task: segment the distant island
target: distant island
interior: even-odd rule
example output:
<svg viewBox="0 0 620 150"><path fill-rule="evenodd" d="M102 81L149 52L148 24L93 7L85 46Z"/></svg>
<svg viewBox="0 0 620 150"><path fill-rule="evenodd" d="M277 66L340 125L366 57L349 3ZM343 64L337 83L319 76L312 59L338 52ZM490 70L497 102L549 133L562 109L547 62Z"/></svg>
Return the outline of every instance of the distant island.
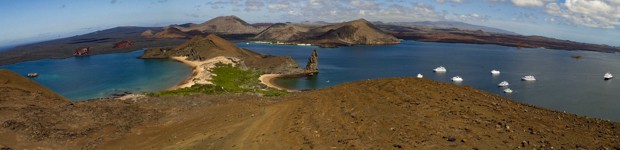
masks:
<svg viewBox="0 0 620 150"><path fill-rule="evenodd" d="M234 42L258 41L282 44L289 44L314 45L322 47L329 47L363 45L386 45L400 43L399 39L429 42L457 43L492 44L524 48L542 48L564 50L581 50L603 52L620 52L620 47L604 45L583 43L538 36L525 36L499 29L454 22L397 22L393 23L373 22L361 19L339 23L317 22L283 23L264 23L250 24L235 16L220 16L199 24L190 23L178 25L172 25L165 27L119 27L71 37L24 45L0 52L0 65L6 65L20 62L51 58L64 58L73 57L74 50L85 47L89 48L89 55L129 52L146 48L167 48L175 46L184 42L195 36L206 36L212 34ZM118 46L119 42L127 42Z"/></svg>

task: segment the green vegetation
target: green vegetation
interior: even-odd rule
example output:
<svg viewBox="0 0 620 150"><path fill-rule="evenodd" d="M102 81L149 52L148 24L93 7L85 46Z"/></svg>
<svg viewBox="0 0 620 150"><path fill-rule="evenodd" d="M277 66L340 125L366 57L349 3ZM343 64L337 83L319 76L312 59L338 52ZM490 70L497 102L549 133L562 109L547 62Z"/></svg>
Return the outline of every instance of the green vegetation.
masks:
<svg viewBox="0 0 620 150"><path fill-rule="evenodd" d="M200 93L205 94L216 94L239 93L258 93L264 96L279 96L288 94L286 91L270 88L260 83L259 76L260 78L261 73L255 71L249 70L244 70L240 68L231 66L230 64L223 64L219 63L209 71L214 74L211 80L214 85L194 85L191 87L183 88L175 90L150 93L146 94L151 96L172 95L179 95L196 94Z"/></svg>

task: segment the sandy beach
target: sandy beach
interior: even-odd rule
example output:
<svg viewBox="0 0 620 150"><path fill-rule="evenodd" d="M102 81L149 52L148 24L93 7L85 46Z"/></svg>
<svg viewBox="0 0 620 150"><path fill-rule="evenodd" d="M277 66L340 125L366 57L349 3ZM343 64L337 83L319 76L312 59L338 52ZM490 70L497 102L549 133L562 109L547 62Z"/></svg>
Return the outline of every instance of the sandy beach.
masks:
<svg viewBox="0 0 620 150"><path fill-rule="evenodd" d="M188 65L192 68L192 75L182 82L173 87L172 87L167 90L173 90L183 88L190 87L195 84L212 84L211 79L212 74L208 71L212 68L218 63L231 64L235 65L235 63L240 59L229 57L225 57L221 56L210 59L203 61L194 61L186 60L187 57L183 56L179 56L175 57L170 58Z"/></svg>
<svg viewBox="0 0 620 150"><path fill-rule="evenodd" d="M195 84L212 84L211 80L213 75L208 71L212 68L218 63L231 64L235 65L238 60L237 58L227 57L222 56L213 58L205 61L190 61L185 59L188 57L181 56L173 57L170 58L180 62L192 67L192 73L187 79L180 83L168 89L169 90L173 90L183 88L190 87ZM274 84L273 80L284 75L280 74L265 74L258 77L261 83L269 87L281 90L285 90L289 92L296 92L296 90L288 89Z"/></svg>
<svg viewBox="0 0 620 150"><path fill-rule="evenodd" d="M277 78L285 75L279 74L264 74L259 77L259 81L260 80L262 84L267 85L269 87L274 88L280 90L285 90L289 92L296 92L296 90L289 89L279 86L278 86L272 82Z"/></svg>

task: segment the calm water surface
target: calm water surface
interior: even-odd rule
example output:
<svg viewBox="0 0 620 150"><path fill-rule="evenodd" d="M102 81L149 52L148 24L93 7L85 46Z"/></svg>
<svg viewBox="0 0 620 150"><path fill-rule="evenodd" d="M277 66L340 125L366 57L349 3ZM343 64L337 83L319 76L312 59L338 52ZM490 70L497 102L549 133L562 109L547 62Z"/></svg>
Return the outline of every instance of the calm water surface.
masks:
<svg viewBox="0 0 620 150"><path fill-rule="evenodd" d="M47 87L72 100L82 100L106 97L119 93L128 92L137 93L157 91L171 87L179 83L188 77L191 73L191 68L181 63L169 60L145 60L136 58L144 52L142 50L126 53L99 55L75 58L59 59L49 59L26 62L1 67L25 75L30 72L36 72L41 75L33 80Z"/></svg>
<svg viewBox="0 0 620 150"><path fill-rule="evenodd" d="M457 44L404 41L400 45L380 46L363 46L332 48L326 49L318 48L320 73L316 78L280 79L275 83L289 88L300 89L310 89L326 87L346 82L386 77L413 77L420 73L426 78L442 82L451 82L450 78L457 75L465 78L461 85L467 85L522 102L556 110L613 120L620 121L620 79L614 79L604 82L603 75L608 71L620 77L620 55L616 54L579 51L571 51L540 49L519 49L511 47L492 45ZM318 47L311 47L284 45L251 44L237 43L242 47L273 55L288 55L293 57L303 67L312 50ZM504 80L510 82L510 88L515 92L511 94L504 94L502 88L498 88L497 84ZM438 66L445 66L448 71L444 74L433 73L432 69ZM538 81L530 82L520 81L521 76L534 75ZM502 73L498 76L493 76L489 73L491 69L498 69ZM572 55L582 55L582 59L571 58Z"/></svg>

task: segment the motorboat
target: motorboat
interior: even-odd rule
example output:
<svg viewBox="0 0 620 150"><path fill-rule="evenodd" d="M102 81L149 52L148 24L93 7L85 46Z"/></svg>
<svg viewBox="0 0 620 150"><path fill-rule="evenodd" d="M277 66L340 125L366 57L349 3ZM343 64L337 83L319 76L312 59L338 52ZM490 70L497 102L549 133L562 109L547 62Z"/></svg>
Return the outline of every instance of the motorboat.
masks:
<svg viewBox="0 0 620 150"><path fill-rule="evenodd" d="M604 74L604 80L608 80L613 78L613 76L610 72L606 72L608 73Z"/></svg>
<svg viewBox="0 0 620 150"><path fill-rule="evenodd" d="M526 81L534 81L537 79L532 75L528 75L521 78L523 79L521 80Z"/></svg>
<svg viewBox="0 0 620 150"><path fill-rule="evenodd" d="M501 87L505 87L509 86L509 83L507 81L503 81L499 83L498 86Z"/></svg>
<svg viewBox="0 0 620 150"><path fill-rule="evenodd" d="M417 78L423 78L423 75L421 74L417 74Z"/></svg>
<svg viewBox="0 0 620 150"><path fill-rule="evenodd" d="M491 69L491 74L494 75L499 75L500 73L500 71L493 69L492 71Z"/></svg>
<svg viewBox="0 0 620 150"><path fill-rule="evenodd" d="M27 77L31 78L38 77L38 73L29 73L28 72Z"/></svg>
<svg viewBox="0 0 620 150"><path fill-rule="evenodd" d="M439 72L444 73L442 72L447 72L446 68L442 66L440 66L432 70L435 72Z"/></svg>
<svg viewBox="0 0 620 150"><path fill-rule="evenodd" d="M511 93L514 91L509 88L507 88L503 90L505 94L506 93Z"/></svg>
<svg viewBox="0 0 620 150"><path fill-rule="evenodd" d="M452 77L451 80L454 82L462 82L463 80L464 79L459 76L454 76L456 77Z"/></svg>

